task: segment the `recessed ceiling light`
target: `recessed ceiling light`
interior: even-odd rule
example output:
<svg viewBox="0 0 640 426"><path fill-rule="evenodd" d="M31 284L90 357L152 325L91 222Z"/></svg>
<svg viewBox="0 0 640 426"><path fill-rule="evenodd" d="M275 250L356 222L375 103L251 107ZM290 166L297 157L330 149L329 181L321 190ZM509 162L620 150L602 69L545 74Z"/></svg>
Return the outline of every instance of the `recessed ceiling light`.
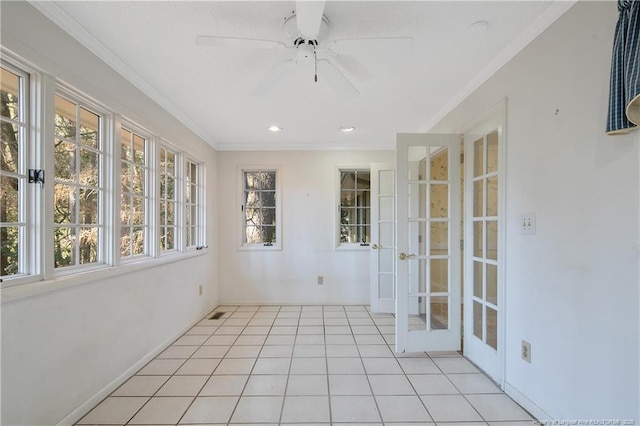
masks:
<svg viewBox="0 0 640 426"><path fill-rule="evenodd" d="M355 129L355 127L351 126L343 126L339 128L340 131L346 133L353 132Z"/></svg>
<svg viewBox="0 0 640 426"><path fill-rule="evenodd" d="M275 133L275 132L279 132L282 131L282 128L278 126L274 125L273 125L269 127L268 126L268 130Z"/></svg>

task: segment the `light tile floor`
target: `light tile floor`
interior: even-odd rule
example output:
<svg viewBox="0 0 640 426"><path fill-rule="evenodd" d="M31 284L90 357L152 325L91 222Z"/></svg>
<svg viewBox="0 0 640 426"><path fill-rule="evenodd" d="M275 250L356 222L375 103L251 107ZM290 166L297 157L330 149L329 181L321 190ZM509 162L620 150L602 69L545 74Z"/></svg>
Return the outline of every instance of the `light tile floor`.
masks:
<svg viewBox="0 0 640 426"><path fill-rule="evenodd" d="M498 426L531 425L533 418L506 395L489 379L458 353L417 354L394 355L393 316L386 314L371 314L365 306L221 306L213 312L225 312L221 319L203 319L87 414L78 424L123 425L323 425L414 425L454 423L458 426L485 425Z"/></svg>

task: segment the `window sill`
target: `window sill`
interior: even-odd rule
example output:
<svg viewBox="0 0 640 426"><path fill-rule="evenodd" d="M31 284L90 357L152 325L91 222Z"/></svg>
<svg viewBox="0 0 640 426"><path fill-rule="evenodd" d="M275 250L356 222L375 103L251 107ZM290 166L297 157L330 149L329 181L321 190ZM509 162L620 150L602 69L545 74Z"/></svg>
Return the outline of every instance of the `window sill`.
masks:
<svg viewBox="0 0 640 426"><path fill-rule="evenodd" d="M14 301L54 291L65 289L107 278L111 278L126 274L167 264L207 254L207 250L200 251L191 251L184 253L177 253L167 254L157 258L147 258L136 261L131 261L118 266L105 266L88 271L84 271L56 276L50 279L41 280L5 288L0 291L0 295L1 305Z"/></svg>

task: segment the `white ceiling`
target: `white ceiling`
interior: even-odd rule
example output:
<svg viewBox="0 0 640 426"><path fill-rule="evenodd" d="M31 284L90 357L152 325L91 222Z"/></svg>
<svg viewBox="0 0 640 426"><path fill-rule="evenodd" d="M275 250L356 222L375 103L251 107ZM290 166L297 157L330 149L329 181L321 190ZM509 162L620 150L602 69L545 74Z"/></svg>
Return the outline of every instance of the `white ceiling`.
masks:
<svg viewBox="0 0 640 426"><path fill-rule="evenodd" d="M330 23L327 32L317 39L321 47L330 39L382 37L414 37L414 48L408 51L394 51L380 47L349 51L369 72L372 78L360 79L344 72L361 93L357 97L340 96L325 80L320 68L317 83L313 82L313 69L301 65L294 68L265 96L257 96L254 91L282 57L278 51L263 49L241 49L195 45L198 34L287 41L282 28L283 19L295 9L295 2L197 1L93 1L51 2L45 1L34 5L217 149L393 149L396 133L425 131L571 6L572 2L546 1L447 1L443 2L427 1L327 1L324 12ZM280 133L270 133L266 128L274 124L284 128ZM341 133L340 126L356 126L355 132Z"/></svg>

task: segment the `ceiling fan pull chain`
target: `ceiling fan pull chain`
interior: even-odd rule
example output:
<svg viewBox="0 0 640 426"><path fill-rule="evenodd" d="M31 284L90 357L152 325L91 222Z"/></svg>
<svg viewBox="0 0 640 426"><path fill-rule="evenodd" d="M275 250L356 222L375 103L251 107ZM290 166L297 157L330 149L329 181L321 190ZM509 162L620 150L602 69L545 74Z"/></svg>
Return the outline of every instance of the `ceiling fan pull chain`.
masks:
<svg viewBox="0 0 640 426"><path fill-rule="evenodd" d="M317 53L314 45L314 63L315 71L314 80L317 84L318 79L317 72Z"/></svg>

